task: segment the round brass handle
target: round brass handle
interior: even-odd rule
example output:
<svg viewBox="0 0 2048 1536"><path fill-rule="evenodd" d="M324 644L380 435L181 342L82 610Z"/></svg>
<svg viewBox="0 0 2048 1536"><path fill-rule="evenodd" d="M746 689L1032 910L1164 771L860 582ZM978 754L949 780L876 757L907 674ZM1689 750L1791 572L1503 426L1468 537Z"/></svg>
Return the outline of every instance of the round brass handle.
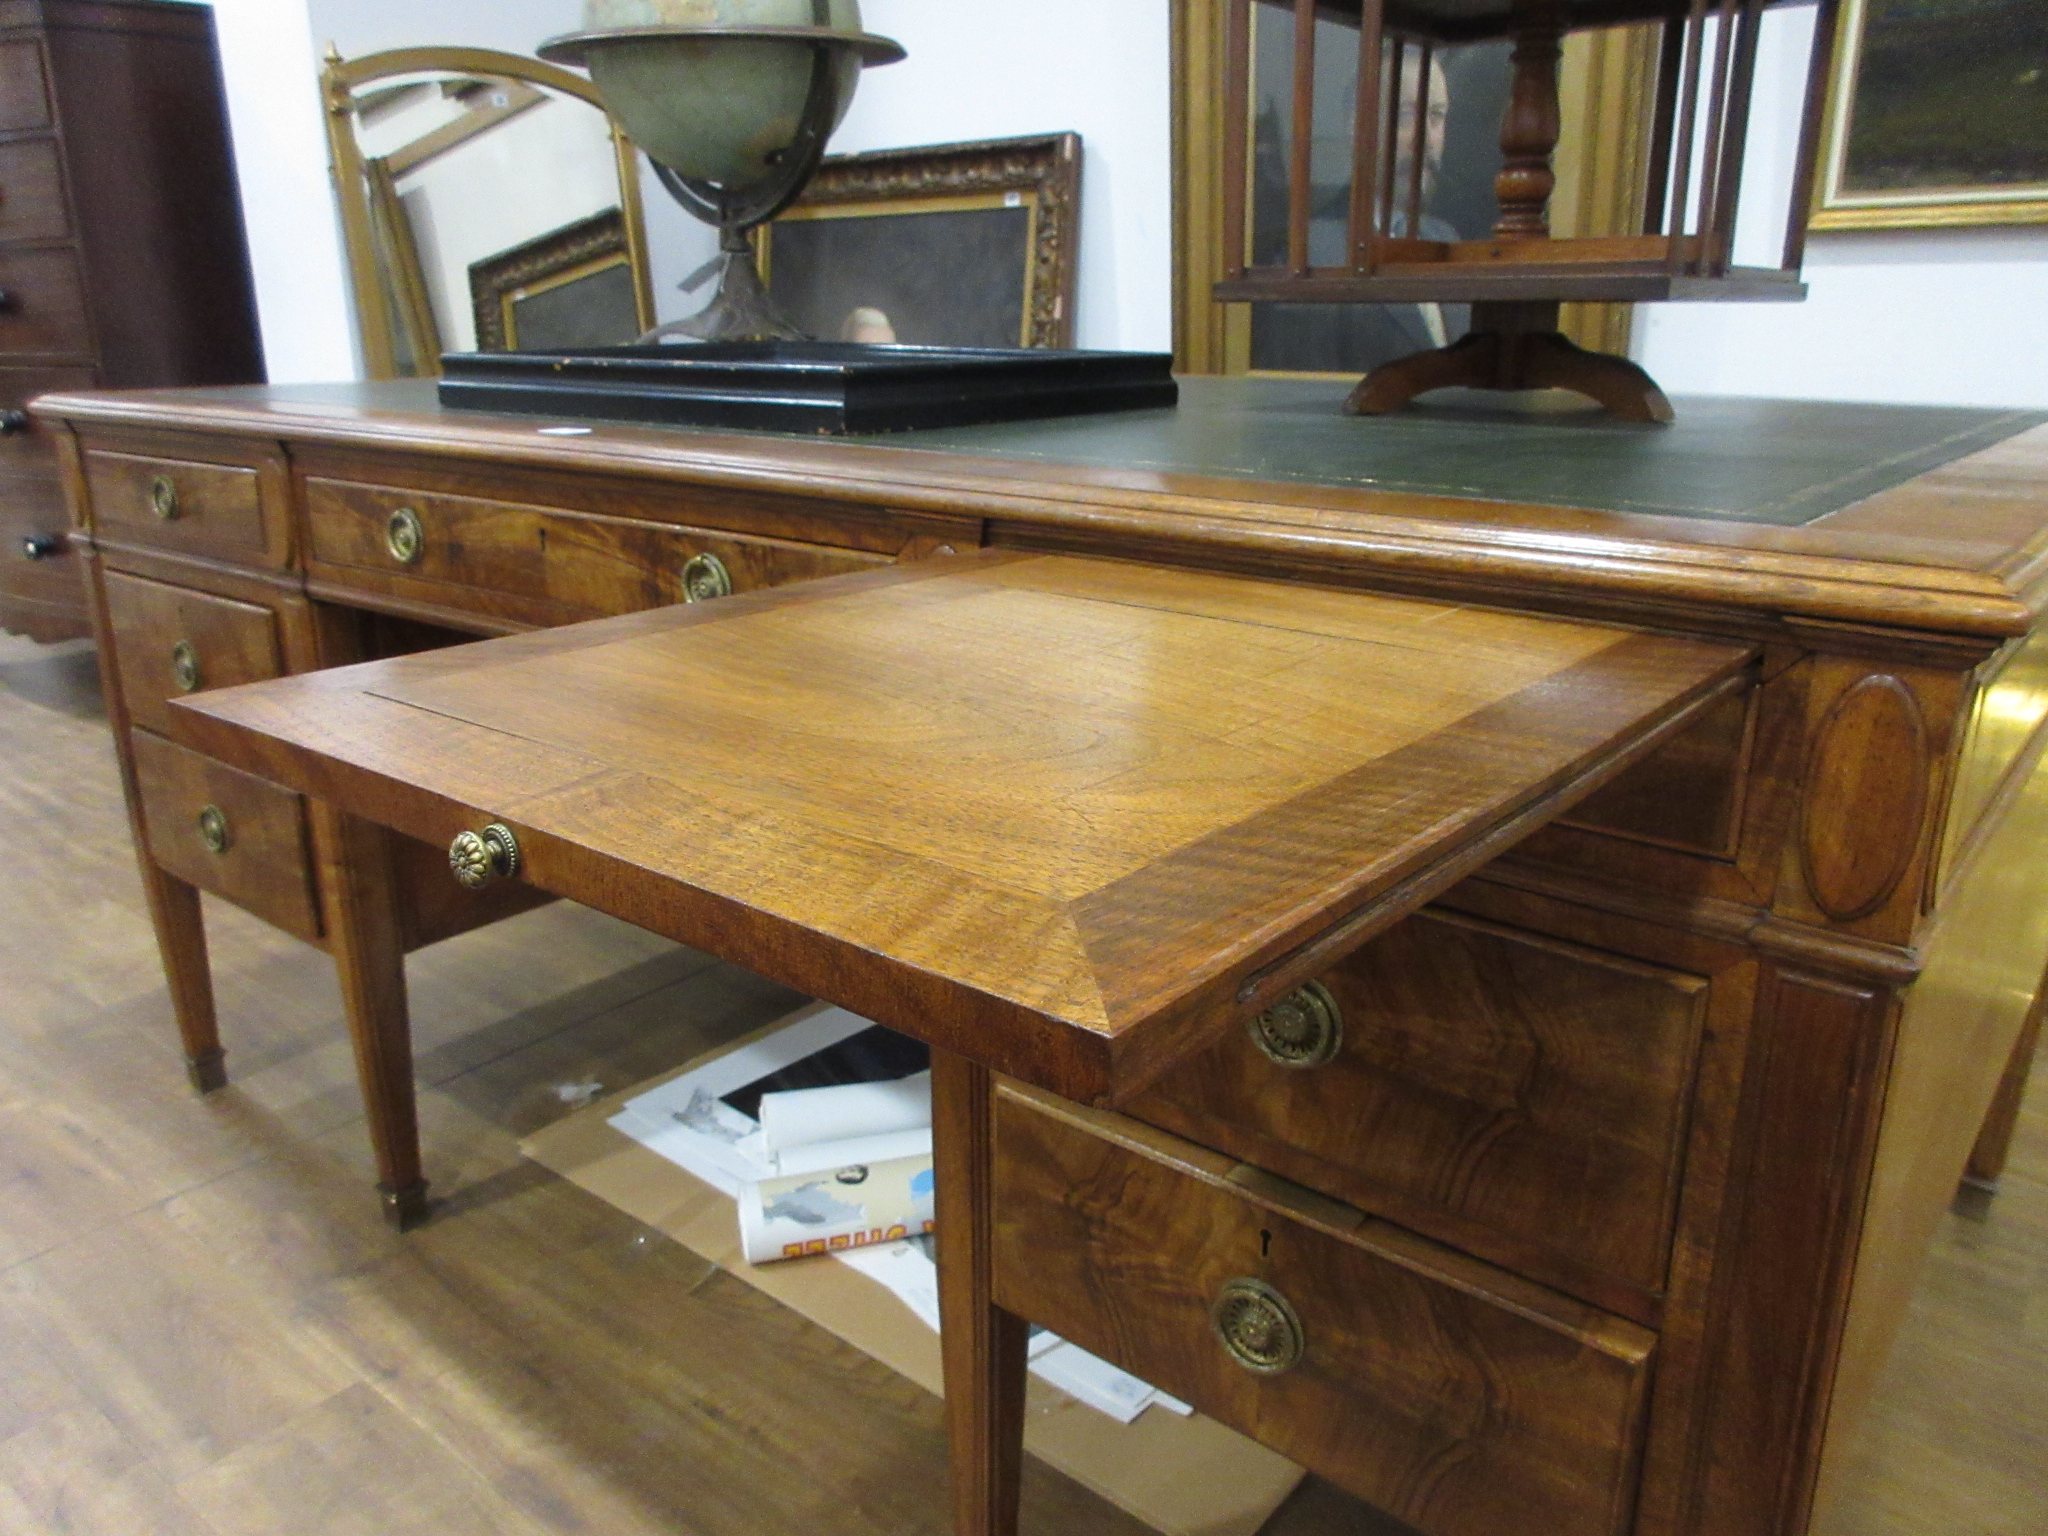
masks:
<svg viewBox="0 0 2048 1536"><path fill-rule="evenodd" d="M424 529L418 514L410 507L398 509L391 513L386 525L386 543L389 553L400 563L409 565L418 562L424 550Z"/></svg>
<svg viewBox="0 0 2048 1536"><path fill-rule="evenodd" d="M173 680L179 691L188 693L198 690L201 685L202 675L197 651L190 642L181 640L172 647L171 664Z"/></svg>
<svg viewBox="0 0 2048 1536"><path fill-rule="evenodd" d="M1340 1053L1343 1037L1342 1014L1335 998L1322 983L1312 981L1296 989L1248 1022L1247 1029L1259 1050L1275 1064L1292 1069L1307 1069L1325 1065Z"/></svg>
<svg viewBox="0 0 2048 1536"><path fill-rule="evenodd" d="M168 475L158 475L152 478L150 489L150 506L156 517L165 521L175 520L180 514L179 496L175 483Z"/></svg>
<svg viewBox="0 0 2048 1536"><path fill-rule="evenodd" d="M508 827L495 823L486 826L480 834L466 830L456 835L449 848L450 866L458 882L468 889L479 890L498 879L513 876L518 872L521 861L516 838Z"/></svg>
<svg viewBox="0 0 2048 1536"><path fill-rule="evenodd" d="M1236 1364L1258 1375L1278 1375L1297 1365L1305 1353L1306 1339L1299 1317L1284 1297L1270 1285L1254 1278L1239 1278L1224 1284L1211 1311L1212 1326L1221 1344Z"/></svg>
<svg viewBox="0 0 2048 1536"><path fill-rule="evenodd" d="M682 582L685 603L694 603L730 595L734 589L728 568L714 553L702 552L693 557L684 567Z"/></svg>
<svg viewBox="0 0 2048 1536"><path fill-rule="evenodd" d="M200 811L197 818L197 827L201 841L208 851L217 855L226 853L232 841L230 828L225 814L218 806L209 804Z"/></svg>

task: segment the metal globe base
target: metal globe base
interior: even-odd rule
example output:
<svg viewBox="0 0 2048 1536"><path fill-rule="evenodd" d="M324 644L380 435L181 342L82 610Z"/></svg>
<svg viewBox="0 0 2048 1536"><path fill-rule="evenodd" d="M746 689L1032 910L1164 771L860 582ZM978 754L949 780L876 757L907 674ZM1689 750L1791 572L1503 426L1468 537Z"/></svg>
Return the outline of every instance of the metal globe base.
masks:
<svg viewBox="0 0 2048 1536"><path fill-rule="evenodd" d="M709 342L813 339L776 310L758 273L751 245L744 230L721 230L718 283L710 302L697 313L657 327L638 338L641 344L675 341L704 341Z"/></svg>

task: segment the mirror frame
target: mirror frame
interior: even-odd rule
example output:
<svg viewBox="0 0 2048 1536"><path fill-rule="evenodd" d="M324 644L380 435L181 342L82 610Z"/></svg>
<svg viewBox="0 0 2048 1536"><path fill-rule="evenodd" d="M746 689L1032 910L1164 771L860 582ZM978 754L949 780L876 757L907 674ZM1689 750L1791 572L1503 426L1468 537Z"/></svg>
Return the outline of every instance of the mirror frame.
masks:
<svg viewBox="0 0 2048 1536"><path fill-rule="evenodd" d="M330 156L341 220L364 369L369 380L400 378L393 338L400 317L379 273L372 200L380 192L392 197L391 187L374 188L353 127L356 90L381 79L436 72L510 80L581 100L605 115L612 136L629 261L633 272L637 319L643 333L655 325L637 150L586 78L531 57L486 49L457 47L425 47L383 51L346 61L331 47L320 77ZM421 376L438 376L438 359L422 359ZM401 296L403 302L425 302L423 295Z"/></svg>

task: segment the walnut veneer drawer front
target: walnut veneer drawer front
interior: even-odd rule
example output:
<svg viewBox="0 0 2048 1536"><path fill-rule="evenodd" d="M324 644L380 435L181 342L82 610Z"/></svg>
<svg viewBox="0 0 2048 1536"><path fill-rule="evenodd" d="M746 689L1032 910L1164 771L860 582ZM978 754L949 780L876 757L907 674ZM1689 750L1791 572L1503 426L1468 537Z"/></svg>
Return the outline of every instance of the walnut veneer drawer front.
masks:
<svg viewBox="0 0 2048 1536"><path fill-rule="evenodd" d="M272 609L110 571L105 576L107 611L124 702L135 724L168 734L168 699L182 694L280 676L284 673L276 618Z"/></svg>
<svg viewBox="0 0 2048 1536"><path fill-rule="evenodd" d="M266 535L260 471L248 465L198 462L94 450L84 455L95 529L110 538L226 558L278 563Z"/></svg>
<svg viewBox="0 0 2048 1536"><path fill-rule="evenodd" d="M1253 1024L1168 1074L1128 1112L1568 1289L1584 1292L1602 1276L1648 1293L1662 1292L1668 1268L1692 1082L1704 1028L1709 985L1704 979L1432 909L1399 924Z"/></svg>
<svg viewBox="0 0 2048 1536"><path fill-rule="evenodd" d="M311 869L304 802L299 795L138 729L130 733L150 855L178 878L229 900L300 937L317 941L321 931Z"/></svg>
<svg viewBox="0 0 2048 1536"><path fill-rule="evenodd" d="M56 144L50 139L31 139L0 145L0 240L58 239L70 231Z"/></svg>
<svg viewBox="0 0 2048 1536"><path fill-rule="evenodd" d="M996 1090L993 1275L998 1304L1108 1358L1434 1536L1609 1536L1630 1519L1654 1335L1120 1116L1083 1109L1005 1083Z"/></svg>
<svg viewBox="0 0 2048 1536"><path fill-rule="evenodd" d="M0 352L27 354L85 354L91 349L84 293L75 255L68 249L0 251Z"/></svg>
<svg viewBox="0 0 2048 1536"><path fill-rule="evenodd" d="M305 483L310 559L316 564L382 573L406 592L538 623L632 611L890 564L886 555L680 526L310 477Z"/></svg>

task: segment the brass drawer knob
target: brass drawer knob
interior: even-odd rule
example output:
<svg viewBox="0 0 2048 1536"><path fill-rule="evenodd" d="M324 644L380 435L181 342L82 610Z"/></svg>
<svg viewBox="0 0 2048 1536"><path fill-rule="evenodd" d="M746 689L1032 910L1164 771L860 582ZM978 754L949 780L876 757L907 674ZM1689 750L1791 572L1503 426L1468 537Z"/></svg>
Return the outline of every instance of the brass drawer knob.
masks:
<svg viewBox="0 0 2048 1536"><path fill-rule="evenodd" d="M1325 1065L1341 1051L1343 1035L1341 1009L1326 985L1313 981L1303 985L1248 1022L1247 1028L1258 1049L1272 1062L1289 1069L1307 1069Z"/></svg>
<svg viewBox="0 0 2048 1536"><path fill-rule="evenodd" d="M734 589L728 568L715 554L705 552L698 554L688 561L683 570L683 590L685 603L696 603L730 595Z"/></svg>
<svg viewBox="0 0 2048 1536"><path fill-rule="evenodd" d="M150 486L150 505L155 516L164 522L178 519L181 511L176 483L168 476L160 474L153 477Z"/></svg>
<svg viewBox="0 0 2048 1536"><path fill-rule="evenodd" d="M171 666L173 681L180 692L190 693L199 689L203 680L197 651L190 642L181 640L172 647Z"/></svg>
<svg viewBox="0 0 2048 1536"><path fill-rule="evenodd" d="M1306 1349L1305 1334L1297 1314L1284 1297L1271 1286L1257 1279L1239 1278L1223 1285L1211 1314L1213 1329L1232 1361L1258 1375L1279 1375L1299 1363Z"/></svg>
<svg viewBox="0 0 2048 1536"><path fill-rule="evenodd" d="M514 834L507 826L493 823L479 833L466 830L454 837L449 850L450 866L457 880L467 889L478 890L498 879L516 875L520 866L520 854Z"/></svg>
<svg viewBox="0 0 2048 1536"><path fill-rule="evenodd" d="M231 847L232 837L226 814L217 806L209 804L200 811L197 817L197 826L201 842L209 852L218 855L223 854Z"/></svg>
<svg viewBox="0 0 2048 1536"><path fill-rule="evenodd" d="M401 563L409 565L418 562L424 550L424 530L420 517L411 507L395 509L388 518L386 528L386 546L392 557Z"/></svg>

